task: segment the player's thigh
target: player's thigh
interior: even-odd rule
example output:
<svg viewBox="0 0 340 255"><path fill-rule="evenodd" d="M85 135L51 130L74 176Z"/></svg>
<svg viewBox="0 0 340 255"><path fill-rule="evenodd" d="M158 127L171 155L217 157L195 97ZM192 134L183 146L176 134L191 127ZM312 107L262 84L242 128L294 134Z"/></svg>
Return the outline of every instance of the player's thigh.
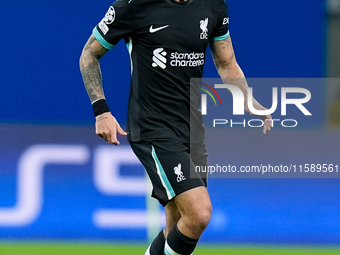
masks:
<svg viewBox="0 0 340 255"><path fill-rule="evenodd" d="M158 199L160 203L164 206L176 196L188 190L201 186L205 186L205 184L201 177L196 173L191 173L189 170L195 168L190 157L190 147L187 145L173 139L156 139L148 141L135 143L131 143L131 147L144 166L153 184L153 192L152 196Z"/></svg>

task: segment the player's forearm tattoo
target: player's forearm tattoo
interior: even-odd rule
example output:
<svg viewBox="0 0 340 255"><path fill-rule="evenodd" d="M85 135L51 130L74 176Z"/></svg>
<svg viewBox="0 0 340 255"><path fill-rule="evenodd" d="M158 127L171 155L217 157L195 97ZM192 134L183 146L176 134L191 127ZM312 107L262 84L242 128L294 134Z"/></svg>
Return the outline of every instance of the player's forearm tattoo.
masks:
<svg viewBox="0 0 340 255"><path fill-rule="evenodd" d="M106 51L104 49L102 52L96 53L91 48L95 40L95 39L92 35L89 40L85 46L80 60L80 68L85 86L88 94L90 98L91 102L104 97L102 82L102 76L100 67L99 62L100 57L105 54Z"/></svg>
<svg viewBox="0 0 340 255"><path fill-rule="evenodd" d="M230 36L228 38L216 42L217 45L216 46L223 52L230 52L232 53L227 55L229 56L226 58L222 58L216 54L215 48L213 44L212 43L213 58L217 68L221 66L221 67L228 68L228 67L232 62L235 57L234 51L232 45L231 39Z"/></svg>
<svg viewBox="0 0 340 255"><path fill-rule="evenodd" d="M221 40L218 42L222 45L223 49L226 49L231 47L232 46L231 41L231 39L229 35L226 39L222 40Z"/></svg>
<svg viewBox="0 0 340 255"><path fill-rule="evenodd" d="M222 79L225 84L232 84L238 87L246 94L247 82L241 69L238 65L236 61L231 39L229 35L229 37L223 40L217 41L211 44L213 59L217 68L218 69Z"/></svg>
<svg viewBox="0 0 340 255"><path fill-rule="evenodd" d="M98 122L109 118L106 116L99 115L96 119L97 123Z"/></svg>

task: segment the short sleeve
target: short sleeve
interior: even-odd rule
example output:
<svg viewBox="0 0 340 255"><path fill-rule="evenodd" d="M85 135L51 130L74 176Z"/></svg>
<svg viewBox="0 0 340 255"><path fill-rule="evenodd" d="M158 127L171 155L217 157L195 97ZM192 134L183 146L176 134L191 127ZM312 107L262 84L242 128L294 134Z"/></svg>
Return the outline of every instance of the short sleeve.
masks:
<svg viewBox="0 0 340 255"><path fill-rule="evenodd" d="M94 36L102 46L108 49L111 49L122 39L129 36L133 30L133 7L129 0L117 0L110 6L107 12L104 17L93 30L93 34Z"/></svg>
<svg viewBox="0 0 340 255"><path fill-rule="evenodd" d="M229 18L227 5L225 1L224 0L220 0L219 2L220 4L218 7L218 13L217 18L218 16L217 24L213 31L212 36L212 40L214 41L223 40L229 37Z"/></svg>

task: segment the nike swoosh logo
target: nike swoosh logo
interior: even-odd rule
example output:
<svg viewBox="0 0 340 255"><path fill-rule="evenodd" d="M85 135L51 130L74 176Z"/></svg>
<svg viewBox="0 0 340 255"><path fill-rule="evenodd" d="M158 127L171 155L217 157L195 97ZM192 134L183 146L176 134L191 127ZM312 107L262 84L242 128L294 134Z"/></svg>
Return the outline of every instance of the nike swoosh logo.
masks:
<svg viewBox="0 0 340 255"><path fill-rule="evenodd" d="M170 25L161 26L163 27L153 28L153 25L151 25L149 31L150 33L154 33L158 31L168 27Z"/></svg>

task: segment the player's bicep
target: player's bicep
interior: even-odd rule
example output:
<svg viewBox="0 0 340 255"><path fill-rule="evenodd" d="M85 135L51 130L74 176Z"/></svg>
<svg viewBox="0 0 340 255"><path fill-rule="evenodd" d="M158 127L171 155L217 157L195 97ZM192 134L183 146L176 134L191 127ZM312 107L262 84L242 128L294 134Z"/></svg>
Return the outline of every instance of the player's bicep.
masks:
<svg viewBox="0 0 340 255"><path fill-rule="evenodd" d="M82 58L93 57L97 59L100 59L108 50L98 42L98 40L93 36L95 35L91 35L84 47L82 54Z"/></svg>
<svg viewBox="0 0 340 255"><path fill-rule="evenodd" d="M229 35L226 39L215 41L210 42L210 46L214 62L217 68L225 68L232 64L232 63L236 62L234 50L232 44L231 38Z"/></svg>

